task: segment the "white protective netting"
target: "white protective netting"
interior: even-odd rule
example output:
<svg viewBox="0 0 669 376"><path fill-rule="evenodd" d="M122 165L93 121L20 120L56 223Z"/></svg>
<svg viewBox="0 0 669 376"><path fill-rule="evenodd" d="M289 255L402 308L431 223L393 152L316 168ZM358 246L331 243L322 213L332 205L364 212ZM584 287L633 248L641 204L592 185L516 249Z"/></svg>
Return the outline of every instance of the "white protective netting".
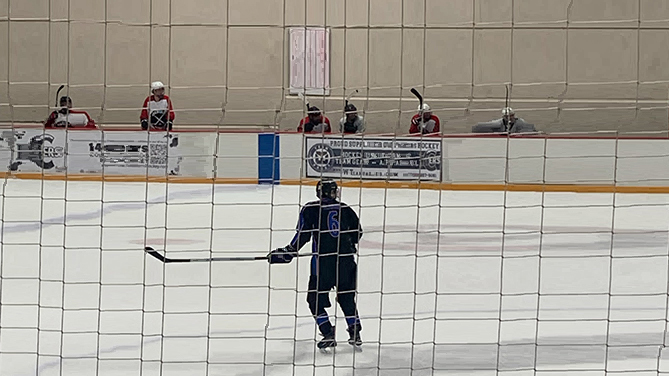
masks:
<svg viewBox="0 0 669 376"><path fill-rule="evenodd" d="M363 325L363 352L344 348L330 356L315 352L313 320L305 303L308 261L270 268L263 262L230 262L167 265L149 257L141 250L145 244L164 249L172 257L254 256L283 245L291 238L299 206L313 198L313 187L6 180L3 185L0 242L0 375L183 374L408 375L659 374L667 371L662 351L666 346L668 291L667 196L343 188L342 198L361 214L365 235L359 250L360 286L358 296ZM175 129L228 128L294 130L305 113L304 102L290 91L293 80L306 80L307 66L315 77L328 77L327 96L309 95L335 125L342 115L345 94L358 90L352 101L365 117L369 133L407 133L417 100L408 91L417 87L441 119L443 133L466 133L478 122L499 118L509 86L509 106L544 133L643 133L644 136L667 136L668 29L669 5L664 1L620 0L0 0L0 122L18 128L43 121L52 109L57 87L73 99L75 108L88 111L99 127L139 129L139 110L152 81L163 81L176 107ZM328 29L329 50L291 50L291 29L308 27ZM305 77L292 77L291 61L305 57ZM544 148L539 158L544 168L551 159ZM340 328L345 325L341 314L331 313ZM601 156L571 156L581 162Z"/></svg>

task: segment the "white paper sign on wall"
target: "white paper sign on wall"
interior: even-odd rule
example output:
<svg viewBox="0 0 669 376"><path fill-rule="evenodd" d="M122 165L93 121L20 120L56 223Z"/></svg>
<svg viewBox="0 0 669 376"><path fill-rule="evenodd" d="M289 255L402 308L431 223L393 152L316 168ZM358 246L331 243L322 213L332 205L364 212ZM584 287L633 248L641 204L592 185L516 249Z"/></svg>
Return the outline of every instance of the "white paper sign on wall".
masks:
<svg viewBox="0 0 669 376"><path fill-rule="evenodd" d="M296 94L300 93L308 95L329 95L330 89L330 30L326 28L312 27L290 28L290 94Z"/></svg>

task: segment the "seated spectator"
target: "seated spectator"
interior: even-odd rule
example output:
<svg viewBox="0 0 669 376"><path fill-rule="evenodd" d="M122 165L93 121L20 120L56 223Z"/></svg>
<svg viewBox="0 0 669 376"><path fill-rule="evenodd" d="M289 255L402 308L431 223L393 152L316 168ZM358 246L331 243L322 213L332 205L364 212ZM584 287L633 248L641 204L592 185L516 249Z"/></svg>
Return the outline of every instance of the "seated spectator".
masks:
<svg viewBox="0 0 669 376"><path fill-rule="evenodd" d="M310 106L312 107L308 107L308 116L302 119L299 124L297 130L298 132L311 133L331 133L330 120L322 114L321 110L314 106Z"/></svg>
<svg viewBox="0 0 669 376"><path fill-rule="evenodd" d="M357 114L357 109L354 105L349 103L344 107L345 116L340 119L340 132L346 134L364 133L365 128L364 119L363 117Z"/></svg>
<svg viewBox="0 0 669 376"><path fill-rule="evenodd" d="M59 101L60 109L52 112L44 123L44 128L76 128L95 129L97 128L93 120L87 112L83 111L72 110L73 103L71 98L67 96L62 96Z"/></svg>
<svg viewBox="0 0 669 376"><path fill-rule="evenodd" d="M516 133L537 132L535 126L526 122L521 118L516 118L514 110L509 107L505 107L502 111L503 118L488 122L480 123L472 127L472 133Z"/></svg>
<svg viewBox="0 0 669 376"><path fill-rule="evenodd" d="M432 114L431 109L429 105L423 102L423 105L418 108L419 113L413 116L411 120L411 124L410 128L409 133L414 134L420 133L424 134L435 133L440 133L440 121L437 116Z"/></svg>
<svg viewBox="0 0 669 376"><path fill-rule="evenodd" d="M165 93L165 89L163 83L159 81L151 83L151 90L152 94L145 99L140 117L141 125L142 129L161 130L172 130L173 123L175 116L171 100Z"/></svg>

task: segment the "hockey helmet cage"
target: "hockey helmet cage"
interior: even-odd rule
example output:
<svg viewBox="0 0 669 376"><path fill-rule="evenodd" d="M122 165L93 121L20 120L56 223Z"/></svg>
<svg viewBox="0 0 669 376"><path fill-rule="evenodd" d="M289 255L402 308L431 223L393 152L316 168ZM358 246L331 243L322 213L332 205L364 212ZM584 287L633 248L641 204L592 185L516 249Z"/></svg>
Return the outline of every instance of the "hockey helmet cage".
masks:
<svg viewBox="0 0 669 376"><path fill-rule="evenodd" d="M61 106L69 104L72 104L72 99L68 96L63 96L59 98L59 103Z"/></svg>
<svg viewBox="0 0 669 376"><path fill-rule="evenodd" d="M356 106L350 103L345 105L344 111L347 113L353 112L357 112L357 110Z"/></svg>
<svg viewBox="0 0 669 376"><path fill-rule="evenodd" d="M334 180L328 179L323 179L318 182L316 188L316 196L320 199L326 197L333 198L337 198L338 192L338 188L337 184Z"/></svg>
<svg viewBox="0 0 669 376"><path fill-rule="evenodd" d="M165 88L163 83L159 81L154 81L156 82L151 83L151 89L152 91L160 89L164 89Z"/></svg>

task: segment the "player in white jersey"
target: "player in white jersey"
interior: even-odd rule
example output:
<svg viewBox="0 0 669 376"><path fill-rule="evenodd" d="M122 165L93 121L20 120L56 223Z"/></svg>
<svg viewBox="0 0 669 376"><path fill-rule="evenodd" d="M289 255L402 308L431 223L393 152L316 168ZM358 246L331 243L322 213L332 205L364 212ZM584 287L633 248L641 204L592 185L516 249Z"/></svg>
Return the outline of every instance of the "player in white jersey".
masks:
<svg viewBox="0 0 669 376"><path fill-rule="evenodd" d="M173 123L175 118L175 114L173 108L171 100L165 93L165 88L162 82L157 81L151 84L151 88L152 94L145 99L140 118L142 129L161 130L172 130Z"/></svg>
<svg viewBox="0 0 669 376"><path fill-rule="evenodd" d="M45 128L82 128L95 129L96 127L95 123L88 113L84 111L72 110L73 103L71 97L64 96L60 98L59 103L61 107L59 110L53 111L44 123Z"/></svg>

